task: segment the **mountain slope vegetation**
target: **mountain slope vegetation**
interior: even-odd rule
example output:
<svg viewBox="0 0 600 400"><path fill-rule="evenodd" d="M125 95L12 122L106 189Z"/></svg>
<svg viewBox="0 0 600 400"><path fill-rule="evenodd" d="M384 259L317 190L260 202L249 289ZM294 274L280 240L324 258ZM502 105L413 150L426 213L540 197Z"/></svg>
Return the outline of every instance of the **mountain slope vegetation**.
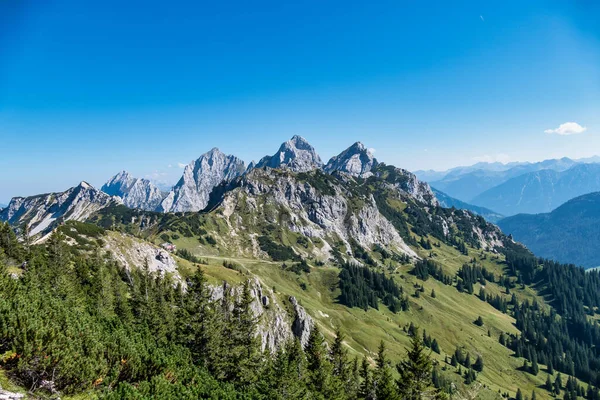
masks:
<svg viewBox="0 0 600 400"><path fill-rule="evenodd" d="M560 397L598 399L600 274L538 258L480 216L465 210L442 207L430 187L405 170L378 162L358 143L333 160L328 173L318 168L297 173L291 169L256 168L222 182L212 190L203 211L169 213L139 210L116 204L105 205L83 221L64 222L46 240L36 244L17 239L12 225L0 224L0 375L19 387L40 396L84 396L90 398L294 398L353 399L456 398L499 399L526 394L543 399Z"/></svg>

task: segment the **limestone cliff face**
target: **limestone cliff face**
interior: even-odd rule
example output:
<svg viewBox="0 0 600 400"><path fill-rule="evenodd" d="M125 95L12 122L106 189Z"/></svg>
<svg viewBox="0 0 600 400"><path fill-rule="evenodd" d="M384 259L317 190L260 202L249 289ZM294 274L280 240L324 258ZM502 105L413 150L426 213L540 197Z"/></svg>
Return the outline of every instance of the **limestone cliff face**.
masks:
<svg viewBox="0 0 600 400"><path fill-rule="evenodd" d="M226 155L216 148L204 154L199 158L186 166L182 177L169 194L164 199L158 209L158 211L169 212L178 212L199 211L204 209L208 203L210 194L215 187L225 181L229 181L243 174L246 169L244 162L235 156Z"/></svg>
<svg viewBox="0 0 600 400"><path fill-rule="evenodd" d="M225 193L220 208L233 231L243 235L249 226L257 226L265 223L276 224L280 227L323 243L318 255L329 255L332 246L341 241L344 245L347 253L352 255L352 241L367 249L374 245L381 245L412 256L417 256L405 243L391 223L380 213L372 195L354 192L334 178L319 171L298 175L282 171L257 169L241 178L236 188Z"/></svg>
<svg viewBox="0 0 600 400"><path fill-rule="evenodd" d="M378 163L374 157L372 151L368 150L361 142L357 142L338 155L331 158L324 168L324 171L331 173L337 171L348 174L355 177L361 177L365 178L372 175L372 169L376 167Z"/></svg>
<svg viewBox="0 0 600 400"><path fill-rule="evenodd" d="M104 184L100 190L112 196L116 196L121 198L125 206L132 208L136 208L148 211L153 211L157 209L168 193L163 192L154 184L150 181L146 179L135 178L126 171L121 171Z"/></svg>
<svg viewBox="0 0 600 400"><path fill-rule="evenodd" d="M296 135L289 140L282 144L277 153L272 156L267 156L261 159L255 168L261 168L266 167L273 168L288 169L294 172L307 172L317 168L321 168L323 164L315 149L302 137Z"/></svg>

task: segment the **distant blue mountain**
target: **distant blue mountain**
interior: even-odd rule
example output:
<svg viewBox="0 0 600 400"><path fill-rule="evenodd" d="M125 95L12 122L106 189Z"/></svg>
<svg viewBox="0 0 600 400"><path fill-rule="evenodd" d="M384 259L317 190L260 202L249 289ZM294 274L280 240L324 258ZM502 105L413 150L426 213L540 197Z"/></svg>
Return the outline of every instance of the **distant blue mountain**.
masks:
<svg viewBox="0 0 600 400"><path fill-rule="evenodd" d="M442 207L449 208L455 207L453 208L468 210L474 213L483 217L488 221L494 223L503 218L504 216L486 208L473 205L454 198L436 189L432 189L438 201Z"/></svg>
<svg viewBox="0 0 600 400"><path fill-rule="evenodd" d="M586 159L574 160L566 158L554 159L533 163L521 163L517 162L504 164L498 162L492 163L479 163L465 167L458 167L445 171L416 171L415 173L419 179L427 182L432 186L452 197L468 203L473 203L473 199L482 193L505 182L510 179L528 173L543 170L564 171L578 164L599 162L600 158L596 157Z"/></svg>
<svg viewBox="0 0 600 400"><path fill-rule="evenodd" d="M562 204L575 197L592 192L600 191L600 164L578 164L564 171L544 170L523 174L508 180L503 183L484 192L472 199L473 204L495 210L499 213L508 216L523 213L535 214L549 212Z"/></svg>
<svg viewBox="0 0 600 400"><path fill-rule="evenodd" d="M580 196L567 202L549 213L533 215L527 214L520 214L500 220L497 224L506 234L511 234L514 239L524 244L538 256L549 258L565 263L572 263L587 268L600 267L600 191Z"/></svg>

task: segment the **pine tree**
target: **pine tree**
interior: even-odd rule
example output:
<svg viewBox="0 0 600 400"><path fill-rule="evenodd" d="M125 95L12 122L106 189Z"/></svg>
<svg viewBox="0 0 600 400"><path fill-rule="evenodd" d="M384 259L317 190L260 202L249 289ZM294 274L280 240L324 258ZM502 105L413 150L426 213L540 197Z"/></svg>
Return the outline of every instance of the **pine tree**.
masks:
<svg viewBox="0 0 600 400"><path fill-rule="evenodd" d="M330 350L329 356L332 367L332 374L337 377L345 383L348 378L348 367L347 351L344 347L343 342L345 337L338 327L336 330L336 336Z"/></svg>
<svg viewBox="0 0 600 400"><path fill-rule="evenodd" d="M478 355L476 360L473 366L473 369L478 372L482 372L484 367L484 365L483 358L480 356L482 355Z"/></svg>
<svg viewBox="0 0 600 400"><path fill-rule="evenodd" d="M560 372L557 375L557 376L554 383L554 392L556 395L560 394L561 391L563 387L562 380Z"/></svg>
<svg viewBox="0 0 600 400"><path fill-rule="evenodd" d="M344 347L343 341L345 337L338 327L336 330L336 336L333 344L331 347L329 354L329 360L332 370L331 390L337 393L344 392L349 389L350 373L350 366L348 362L347 351Z"/></svg>
<svg viewBox="0 0 600 400"><path fill-rule="evenodd" d="M547 379L545 385L546 389L550 392L553 392L554 388L554 387L551 380L551 376L549 375L548 374Z"/></svg>
<svg viewBox="0 0 600 400"><path fill-rule="evenodd" d="M520 388L518 388L515 399L518 400L523 400L523 396Z"/></svg>
<svg viewBox="0 0 600 400"><path fill-rule="evenodd" d="M333 398L340 393L332 393L331 380L331 366L326 355L326 349L324 345L324 338L316 325L311 331L305 351L307 360L307 364L308 380L307 384L310 391L314 394L319 394L327 398Z"/></svg>
<svg viewBox="0 0 600 400"><path fill-rule="evenodd" d="M238 382L243 385L248 385L256 381L261 356L258 338L255 334L256 330L256 319L253 311L251 307L253 300L250 287L250 280L246 280L243 285L241 295L238 300L234 302L233 317L233 338L236 345L228 349L232 357L232 364L234 368L231 374L234 382Z"/></svg>
<svg viewBox="0 0 600 400"><path fill-rule="evenodd" d="M533 352L532 357L531 372L533 375L537 375L539 372L539 367L537 361L537 353L535 352Z"/></svg>
<svg viewBox="0 0 600 400"><path fill-rule="evenodd" d="M411 339L411 346L407 351L406 358L397 364L397 369L400 377L397 381L398 389L401 398L409 400L419 400L428 395L427 390L431 385L431 360L428 354L426 354L426 349L416 327L415 332Z"/></svg>
<svg viewBox="0 0 600 400"><path fill-rule="evenodd" d="M433 351L438 354L441 354L441 351L438 343L436 339L433 339L431 346L432 351Z"/></svg>
<svg viewBox="0 0 600 400"><path fill-rule="evenodd" d="M375 395L373 386L373 382L368 361L365 355L362 362L360 371L361 383L359 391L359 399L371 400L375 398Z"/></svg>
<svg viewBox="0 0 600 400"><path fill-rule="evenodd" d="M385 345L383 341L381 341L379 347L376 361L375 382L375 393L377 400L392 400L397 399L397 395L391 371L390 372L389 362L386 357L385 350Z"/></svg>

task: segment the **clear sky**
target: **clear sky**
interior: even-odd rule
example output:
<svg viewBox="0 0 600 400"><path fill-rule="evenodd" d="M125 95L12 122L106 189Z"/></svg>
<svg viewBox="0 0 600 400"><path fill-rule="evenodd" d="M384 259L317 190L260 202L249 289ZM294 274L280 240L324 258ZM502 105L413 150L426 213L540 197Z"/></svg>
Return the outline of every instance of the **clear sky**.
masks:
<svg viewBox="0 0 600 400"><path fill-rule="evenodd" d="M182 173L178 163L187 163L214 146L249 161L275 152L280 143L297 133L307 138L325 160L358 140L375 149L379 160L409 169L442 169L483 160L518 161L600 154L600 5L594 0L552 1L346 1L167 1L6 1L0 1L0 202L6 202L13 196L63 190L83 180L98 186L120 169L174 183Z"/></svg>

